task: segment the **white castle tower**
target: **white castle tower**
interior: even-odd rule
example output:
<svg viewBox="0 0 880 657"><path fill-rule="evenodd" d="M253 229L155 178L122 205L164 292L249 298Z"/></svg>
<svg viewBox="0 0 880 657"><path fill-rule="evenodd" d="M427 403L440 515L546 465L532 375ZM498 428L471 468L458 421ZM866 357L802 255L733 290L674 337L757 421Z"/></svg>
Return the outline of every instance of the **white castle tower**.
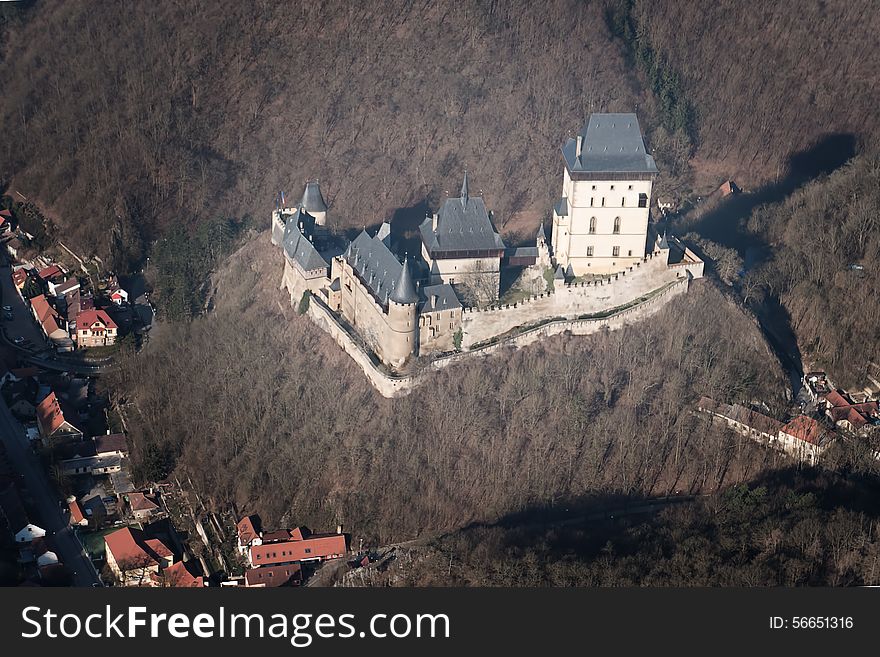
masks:
<svg viewBox="0 0 880 657"><path fill-rule="evenodd" d="M645 256L652 185L658 170L652 156L647 154L636 115L631 113L592 114L586 126L574 139L568 139L561 149L565 164L562 196L554 207L552 225L553 254L558 265L571 269L576 276L592 273L604 274L619 271L641 260Z"/></svg>

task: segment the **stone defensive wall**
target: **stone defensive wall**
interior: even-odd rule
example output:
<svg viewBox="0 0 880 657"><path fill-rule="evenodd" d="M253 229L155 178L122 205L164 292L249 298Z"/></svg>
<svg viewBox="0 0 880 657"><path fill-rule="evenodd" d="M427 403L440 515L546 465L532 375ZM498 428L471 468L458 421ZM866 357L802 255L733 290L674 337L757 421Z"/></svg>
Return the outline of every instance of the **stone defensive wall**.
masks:
<svg viewBox="0 0 880 657"><path fill-rule="evenodd" d="M627 305L649 293L690 274L693 279L702 277L702 262L694 256L690 261L686 258L679 264L668 266L664 254L650 254L640 263L617 273L587 281L569 284L557 282L554 291L533 296L517 303L483 309L468 308L464 310L462 318L462 348L466 350L484 344L497 336L506 334L520 327L527 327L551 318L572 319Z"/></svg>
<svg viewBox="0 0 880 657"><path fill-rule="evenodd" d="M652 288L640 295L624 294L629 299L618 306L611 306L607 301L590 317L585 311L580 318L544 318L531 327L524 327L521 320L505 334L495 334L482 343L464 351L433 359L422 371L407 375L397 375L389 372L372 354L368 353L346 326L316 296L312 296L307 315L320 327L329 333L343 350L360 366L370 383L384 396L389 398L406 395L430 376L432 372L473 357L485 357L506 349L523 347L545 338L567 332L573 335L588 335L604 329L615 330L640 321L656 313L671 299L686 292L690 281L695 276L686 268L678 268L680 274L677 278L674 273L664 282L655 279Z"/></svg>

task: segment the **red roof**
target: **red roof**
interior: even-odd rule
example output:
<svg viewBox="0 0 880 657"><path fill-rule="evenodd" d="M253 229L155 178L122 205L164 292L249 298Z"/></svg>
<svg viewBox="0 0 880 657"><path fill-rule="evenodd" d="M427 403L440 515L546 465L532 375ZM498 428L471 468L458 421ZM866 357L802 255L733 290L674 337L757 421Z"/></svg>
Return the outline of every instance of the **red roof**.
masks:
<svg viewBox="0 0 880 657"><path fill-rule="evenodd" d="M74 501L69 502L69 509L72 521L76 524L80 523L87 518L86 517L81 506L77 500L72 500Z"/></svg>
<svg viewBox="0 0 880 657"><path fill-rule="evenodd" d="M158 539L150 539L144 540L143 532L135 528L125 527L104 536L106 547L112 554L117 563L122 569L136 567L146 567L157 565L161 557L168 557L172 555L171 551Z"/></svg>
<svg viewBox="0 0 880 657"><path fill-rule="evenodd" d="M91 328L97 324L101 324L108 329L116 329L117 326L105 311L100 309L96 310L83 310L77 315L76 322L77 331L87 328Z"/></svg>
<svg viewBox="0 0 880 657"><path fill-rule="evenodd" d="M12 218L13 215L9 209L4 209L0 210L0 216L2 216L8 218Z"/></svg>
<svg viewBox="0 0 880 657"><path fill-rule="evenodd" d="M246 586L255 586L278 587L288 585L296 586L300 584L302 580L301 566L298 564L287 564L289 565L263 567L250 569L245 572Z"/></svg>
<svg viewBox="0 0 880 657"><path fill-rule="evenodd" d="M16 269L12 274L12 279L16 286L20 286L26 281L27 277L27 271L24 269Z"/></svg>
<svg viewBox="0 0 880 657"><path fill-rule="evenodd" d="M53 433L64 423L65 419L59 403L53 391L37 405L36 409L37 421L43 436L48 436Z"/></svg>
<svg viewBox="0 0 880 657"><path fill-rule="evenodd" d="M56 276L63 276L63 272L57 264L53 264L43 269L38 272L38 277L44 280L50 279Z"/></svg>
<svg viewBox="0 0 880 657"><path fill-rule="evenodd" d="M204 579L200 576L193 576L188 570L183 561L180 561L164 569L163 573L165 584L171 587L204 587Z"/></svg>
<svg viewBox="0 0 880 657"><path fill-rule="evenodd" d="M850 402L844 398L840 392L836 390L826 393L825 400L833 407L849 406Z"/></svg>
<svg viewBox="0 0 880 657"><path fill-rule="evenodd" d="M828 432L823 426L808 416L801 415L782 427L780 431L795 438L818 446L822 443L824 438Z"/></svg>
<svg viewBox="0 0 880 657"><path fill-rule="evenodd" d="M256 566L265 565L271 565L309 560L334 558L343 556L347 550L345 534L329 534L331 535L315 536L304 540L273 543L251 547L251 563Z"/></svg>
<svg viewBox="0 0 880 657"><path fill-rule="evenodd" d="M257 520L254 516L246 516L238 522L237 527L239 539L242 544L248 544L259 535L256 528Z"/></svg>
<svg viewBox="0 0 880 657"><path fill-rule="evenodd" d="M142 493L139 492L129 493L128 499L130 507L134 511L151 511L159 509L159 507L157 503Z"/></svg>
<svg viewBox="0 0 880 657"><path fill-rule="evenodd" d="M42 323L49 317L55 315L55 311L51 306L44 295L41 294L30 299L31 305L38 320Z"/></svg>

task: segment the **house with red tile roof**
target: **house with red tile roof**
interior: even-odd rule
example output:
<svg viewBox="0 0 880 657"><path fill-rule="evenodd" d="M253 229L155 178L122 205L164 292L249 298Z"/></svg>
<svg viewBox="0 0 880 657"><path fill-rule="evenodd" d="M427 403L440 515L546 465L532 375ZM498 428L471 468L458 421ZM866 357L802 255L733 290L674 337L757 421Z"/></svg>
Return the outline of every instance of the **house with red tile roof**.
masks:
<svg viewBox="0 0 880 657"><path fill-rule="evenodd" d="M104 310L98 309L83 310L76 316L76 338L77 344L80 348L84 347L107 346L115 343L118 327Z"/></svg>
<svg viewBox="0 0 880 657"><path fill-rule="evenodd" d="M123 586L155 586L159 583L155 577L163 570L173 565L173 552L158 539L146 538L142 530L130 527L125 527L104 536L106 562Z"/></svg>
<svg viewBox="0 0 880 657"><path fill-rule="evenodd" d="M47 446L51 443L63 440L80 441L84 438L82 431L66 420L54 391L49 393L36 407L36 413L38 430L43 443Z"/></svg>
<svg viewBox="0 0 880 657"><path fill-rule="evenodd" d="M343 533L337 534L314 534L301 540L292 540L252 546L249 551L249 563L254 567L270 566L315 561L323 561L343 557L347 551L347 540Z"/></svg>
<svg viewBox="0 0 880 657"><path fill-rule="evenodd" d="M245 587L270 587L299 586L302 582L302 570L300 564L289 564L280 566L271 566L248 569L245 573Z"/></svg>
<svg viewBox="0 0 880 657"><path fill-rule="evenodd" d="M12 272L12 279L17 289L21 290L24 286L27 280L28 276L27 271L23 268L19 268Z"/></svg>
<svg viewBox="0 0 880 657"><path fill-rule="evenodd" d="M199 588L206 586L202 576L196 576L191 573L187 567L186 562L180 561L166 568L158 575L157 579L158 585L166 587L177 588L188 588L192 587Z"/></svg>
<svg viewBox="0 0 880 657"><path fill-rule="evenodd" d="M88 525L88 520L80 503L74 498L68 503L70 517L69 521L71 525L86 526Z"/></svg>
<svg viewBox="0 0 880 657"><path fill-rule="evenodd" d="M853 433L865 434L872 426L872 420L878 417L878 404L874 401L868 401L860 403L854 403L839 391L835 390L826 395L825 399L826 405L826 414L836 425Z"/></svg>
<svg viewBox="0 0 880 657"><path fill-rule="evenodd" d="M37 275L41 280L46 282L53 281L63 278L64 273L58 264L53 264L37 272Z"/></svg>
<svg viewBox="0 0 880 657"><path fill-rule="evenodd" d="M306 527L296 527L292 529L265 532L261 531L259 516L253 515L242 518L237 525L238 533L238 549L253 569L269 566L276 566L313 561L321 561L343 557L347 551L347 537L339 526L336 533L314 534Z"/></svg>
<svg viewBox="0 0 880 657"><path fill-rule="evenodd" d="M800 460L815 464L820 456L831 444L835 437L834 433L809 416L802 415L795 418L780 429L777 440L780 448Z"/></svg>
<svg viewBox="0 0 880 657"><path fill-rule="evenodd" d="M159 512L160 508L157 502L152 498L147 496L141 492L128 493L128 503L134 517L139 520L146 519Z"/></svg>

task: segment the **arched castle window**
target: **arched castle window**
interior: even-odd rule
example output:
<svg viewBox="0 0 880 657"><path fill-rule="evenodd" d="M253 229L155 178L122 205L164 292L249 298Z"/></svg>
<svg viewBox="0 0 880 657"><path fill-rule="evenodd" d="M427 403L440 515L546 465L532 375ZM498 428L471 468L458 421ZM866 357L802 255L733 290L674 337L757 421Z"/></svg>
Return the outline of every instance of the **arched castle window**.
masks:
<svg viewBox="0 0 880 657"><path fill-rule="evenodd" d="M589 228L589 233L593 235L596 231L596 217L591 217L590 219Z"/></svg>
<svg viewBox="0 0 880 657"><path fill-rule="evenodd" d="M621 221L620 217L615 217L613 227L613 233L615 234L619 234L620 232L620 225Z"/></svg>

